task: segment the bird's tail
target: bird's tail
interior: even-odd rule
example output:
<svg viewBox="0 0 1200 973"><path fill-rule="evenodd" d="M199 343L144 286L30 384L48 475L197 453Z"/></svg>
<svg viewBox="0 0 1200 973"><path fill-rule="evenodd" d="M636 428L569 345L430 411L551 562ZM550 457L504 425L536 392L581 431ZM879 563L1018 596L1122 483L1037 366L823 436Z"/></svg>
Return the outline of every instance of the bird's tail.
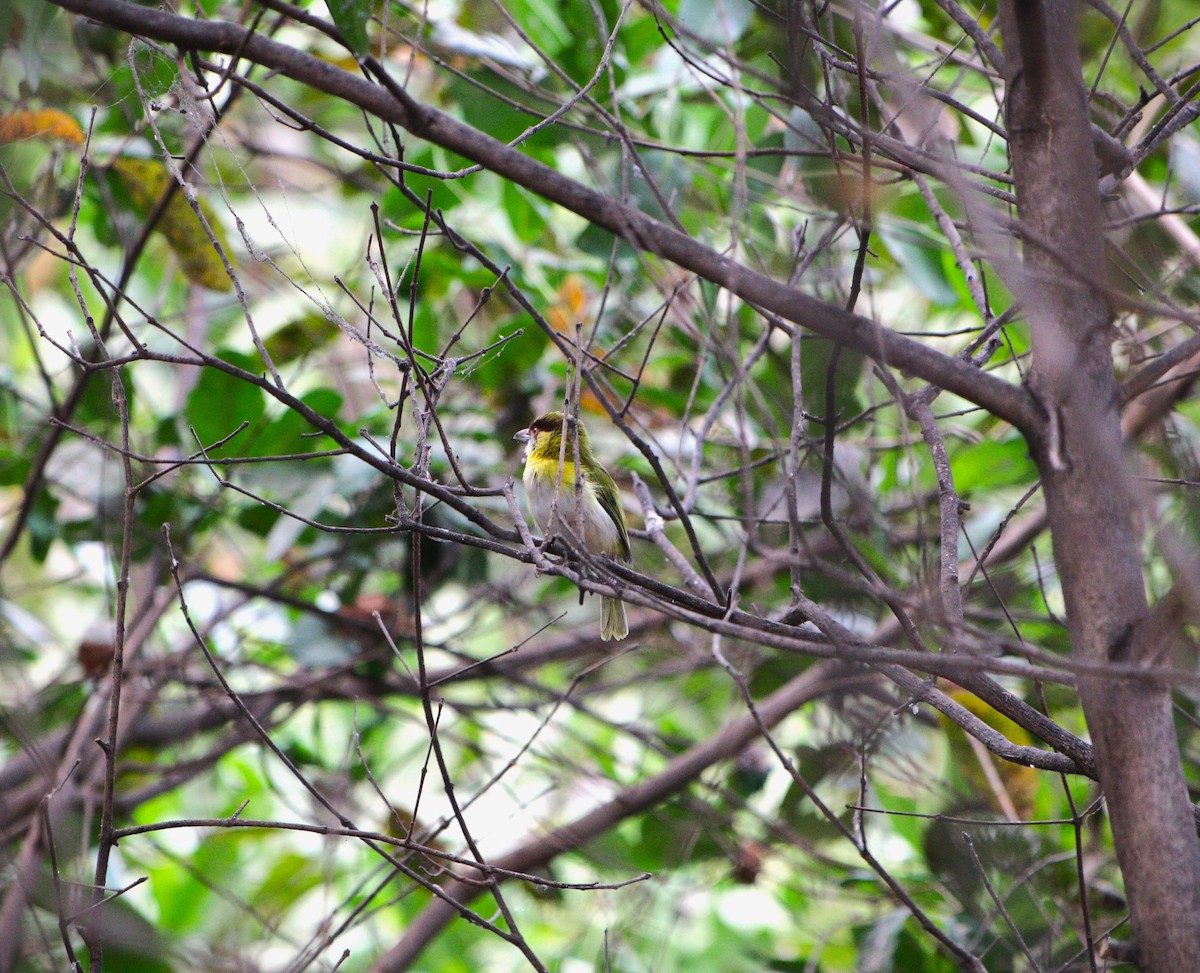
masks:
<svg viewBox="0 0 1200 973"><path fill-rule="evenodd" d="M601 597L601 610L602 628L601 637L603 641L624 639L628 634L628 623L625 608L623 602L617 598Z"/></svg>

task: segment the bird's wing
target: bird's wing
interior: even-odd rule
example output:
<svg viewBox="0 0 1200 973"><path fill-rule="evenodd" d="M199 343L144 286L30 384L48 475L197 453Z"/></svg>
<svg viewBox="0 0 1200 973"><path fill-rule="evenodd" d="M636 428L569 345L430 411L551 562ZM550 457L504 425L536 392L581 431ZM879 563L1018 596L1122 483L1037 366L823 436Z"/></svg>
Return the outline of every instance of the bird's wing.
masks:
<svg viewBox="0 0 1200 973"><path fill-rule="evenodd" d="M598 468L595 473L596 487L595 494L602 508L618 528L620 547L620 555L625 561L630 561L632 557L631 547L624 517L620 502L620 496L615 484L610 475L602 468Z"/></svg>

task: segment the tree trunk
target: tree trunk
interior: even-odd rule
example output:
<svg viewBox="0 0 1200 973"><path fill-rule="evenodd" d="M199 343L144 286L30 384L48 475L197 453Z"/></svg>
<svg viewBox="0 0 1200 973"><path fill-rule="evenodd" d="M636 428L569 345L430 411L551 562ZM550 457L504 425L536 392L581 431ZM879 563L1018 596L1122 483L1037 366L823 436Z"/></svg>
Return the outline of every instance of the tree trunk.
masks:
<svg viewBox="0 0 1200 973"><path fill-rule="evenodd" d="M1067 0L1003 0L1001 12L1006 61L1009 146L1015 175L1024 257L1024 279L1014 282L1031 324L1034 363L1029 383L1046 411L1044 427L1032 445L1043 478L1056 561L1067 608L1069 632L1074 652L1085 661L1154 664L1154 644L1144 636L1148 615L1134 485L1121 437L1106 285L1101 201L1086 99L1076 45L1075 5ZM1131 912L1141 969L1157 973L1194 970L1200 962L1200 852L1173 725L1169 686L1148 680L1080 679L1081 698L1093 742Z"/></svg>

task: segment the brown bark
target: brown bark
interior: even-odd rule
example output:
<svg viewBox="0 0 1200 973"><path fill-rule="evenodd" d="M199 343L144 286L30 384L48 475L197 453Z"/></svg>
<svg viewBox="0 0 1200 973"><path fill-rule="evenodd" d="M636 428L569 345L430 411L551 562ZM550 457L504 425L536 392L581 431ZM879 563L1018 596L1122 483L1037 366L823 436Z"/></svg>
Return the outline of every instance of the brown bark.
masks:
<svg viewBox="0 0 1200 973"><path fill-rule="evenodd" d="M1004 0L1001 10L1007 68L1008 128L1024 245L1024 279L1016 284L1031 321L1034 361L1030 384L1046 411L1045 426L1033 445L1044 483L1056 561L1067 607L1069 632L1075 653L1088 662L1153 664L1152 647L1141 636L1148 616L1134 486L1123 447L1119 418L1119 388L1113 371L1111 313L1106 296L1101 204L1084 87L1075 43L1074 6L1069 0ZM1079 685L1127 891L1142 970L1179 971L1195 969L1200 950L1200 852L1181 767L1168 686L1096 677L1081 679Z"/></svg>

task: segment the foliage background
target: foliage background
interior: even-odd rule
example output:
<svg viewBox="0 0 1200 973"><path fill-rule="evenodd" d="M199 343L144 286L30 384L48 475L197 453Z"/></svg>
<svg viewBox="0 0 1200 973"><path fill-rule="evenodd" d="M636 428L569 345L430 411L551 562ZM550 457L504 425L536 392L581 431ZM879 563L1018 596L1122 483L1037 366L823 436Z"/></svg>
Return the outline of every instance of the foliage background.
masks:
<svg viewBox="0 0 1200 973"><path fill-rule="evenodd" d="M473 906L507 936L456 920L413 960L425 970L943 970L963 962L948 942L994 969L1095 969L1105 936L1128 937L1126 903L1095 781L998 760L959 726L973 713L1019 747L1042 743L953 682L936 683L963 712L918 705L917 683L984 670L1069 735L1086 736L1033 459L1013 424L953 393L921 397L923 383L791 324L446 150L275 71L139 39L33 0L10 5L0 79L3 370L0 374L0 470L4 519L0 739L5 876L3 970L59 969L75 952L119 970L381 969L448 879L445 859L530 849L534 879L503 884L504 918L486 897ZM995 13L984 7L968 40L950 2L848 5L552 0L242 5L208 0L172 8L199 19L237 21L336 66L377 77L369 56L409 95L757 270L1017 384L1027 376L1029 328L1002 277L1018 250L998 72L986 56ZM1185 0L1111 10L1097 1L1079 13L1079 42L1093 123L1139 153L1134 175L1104 184L1118 377L1133 380L1194 331L1198 139L1192 123L1147 146L1146 131L1194 108L1199 45ZM634 568L541 564L518 531L516 429L563 403L582 417L622 489L635 536ZM1145 419L1133 466L1144 479L1145 576L1152 601L1171 592L1197 539L1197 405L1183 398ZM1173 657L1177 731L1190 788L1198 786L1194 657ZM617 583L631 607L632 638L616 647L598 643L597 600L577 592ZM665 782L649 801L574 842L550 831L636 796L647 782ZM797 696L775 715L769 746L752 724L780 688ZM961 620L946 601L947 554L961 583ZM897 685L879 666L899 661L922 678ZM675 777L679 759L709 745L712 758ZM916 655L930 647L962 654L962 668ZM96 881L125 893L88 909ZM946 544L947 499L962 519ZM855 653L827 636L853 632Z"/></svg>

